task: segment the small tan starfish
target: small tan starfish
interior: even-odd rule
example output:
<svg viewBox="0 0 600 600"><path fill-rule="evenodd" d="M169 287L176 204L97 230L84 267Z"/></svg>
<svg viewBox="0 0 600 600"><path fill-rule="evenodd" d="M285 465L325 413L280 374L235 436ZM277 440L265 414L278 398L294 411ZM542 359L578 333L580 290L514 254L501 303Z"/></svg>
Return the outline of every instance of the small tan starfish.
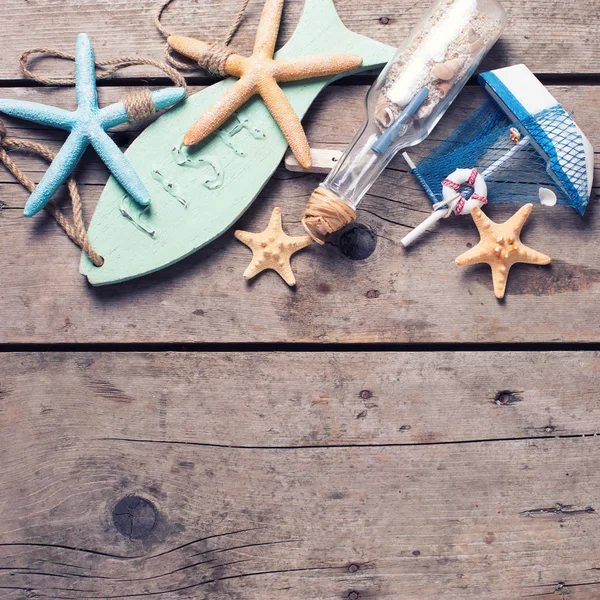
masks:
<svg viewBox="0 0 600 600"><path fill-rule="evenodd" d="M521 242L520 235L522 229L533 209L533 204L526 204L506 222L499 224L492 221L477 207L472 210L471 214L480 234L481 239L478 245L455 259L458 266L464 266L482 263L488 263L492 270L493 284L496 297L500 299L504 297L510 268L517 263L548 265L551 261L550 257L528 247Z"/></svg>
<svg viewBox="0 0 600 600"><path fill-rule="evenodd" d="M235 231L235 237L250 248L253 253L253 260L242 275L249 280L264 270L271 269L277 272L290 287L296 285L296 280L291 268L290 260L293 254L311 244L312 240L309 236L291 237L284 233L282 228L281 209L276 207L273 211L268 227L263 232L253 233L239 230Z"/></svg>
<svg viewBox="0 0 600 600"><path fill-rule="evenodd" d="M233 53L226 57L223 68L224 73L240 79L200 117L184 137L183 144L189 146L196 144L216 130L253 95L259 94L283 133L299 163L307 170L312 164L309 145L299 119L278 83L338 74L358 67L363 63L359 55L345 54L316 55L285 60L274 60L273 56L283 9L284 0L266 0L257 31L253 53L249 58ZM210 45L192 38L177 36L169 36L168 43L174 50L198 62L206 55Z"/></svg>

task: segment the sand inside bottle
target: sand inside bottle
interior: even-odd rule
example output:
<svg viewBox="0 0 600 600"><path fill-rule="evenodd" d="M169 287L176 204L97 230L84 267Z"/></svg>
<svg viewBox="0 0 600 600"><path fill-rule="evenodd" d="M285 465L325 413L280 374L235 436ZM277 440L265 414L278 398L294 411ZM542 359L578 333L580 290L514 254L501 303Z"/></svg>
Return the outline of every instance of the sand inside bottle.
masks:
<svg viewBox="0 0 600 600"><path fill-rule="evenodd" d="M496 40L503 28L503 24L498 20L479 10L477 0L448 0L441 3L410 39L389 68L377 102L376 119L381 128L385 129L391 125L418 91L426 87L430 90L429 97L416 114L416 119L425 119L432 113L437 105L448 95L455 84L470 75L485 53Z"/></svg>

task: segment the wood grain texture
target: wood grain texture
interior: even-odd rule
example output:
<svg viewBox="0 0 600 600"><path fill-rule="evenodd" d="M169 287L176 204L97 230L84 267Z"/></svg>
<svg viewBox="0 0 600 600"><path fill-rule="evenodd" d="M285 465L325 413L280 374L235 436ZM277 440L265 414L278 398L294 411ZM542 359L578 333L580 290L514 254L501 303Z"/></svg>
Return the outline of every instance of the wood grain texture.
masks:
<svg viewBox="0 0 600 600"><path fill-rule="evenodd" d="M71 53L76 34L86 31L91 37L99 58L133 54L158 58L162 56L164 41L153 25L153 16L158 3L153 0L27 0L4 0L0 6L0 21L12 25L0 36L0 44L4 50L0 57L0 79L20 79L17 62L20 51L41 45L55 47ZM484 70L524 62L536 73L597 73L600 59L600 33L597 16L600 6L599 0L503 0L510 21L500 43L492 51L483 66ZM346 26L352 30L397 47L431 4L431 0L377 0L367 3L356 0L336 0L336 6ZM194 0L190 2L176 2L167 12L163 24L174 33L206 40L220 40L225 36L240 4L237 0L223 0L217 3ZM232 45L246 55L251 49L262 5L262 0L251 0L246 17ZM283 44L292 34L303 6L303 0L287 0L279 43ZM154 69L132 69L130 73L156 76Z"/></svg>
<svg viewBox="0 0 600 600"><path fill-rule="evenodd" d="M6 208L0 213L0 254L4 265L0 273L0 297L4 306L0 329L0 340L7 342L230 342L234 341L411 342L475 342L598 341L600 279L597 205L593 199L584 219L570 209L536 207L524 233L524 242L551 255L555 263L550 268L521 266L512 270L506 303L498 304L494 297L489 270L484 266L462 271L453 265L454 258L478 240L476 230L466 217L445 222L407 253L398 242L409 229L421 221L429 209L428 201L402 162L396 158L361 206L360 220L372 226L379 237L375 254L364 262L352 262L342 257L336 247L310 248L294 258L293 267L299 283L296 291L288 290L275 273L266 273L248 285L241 276L250 259L250 252L228 233L211 245L168 270L126 284L98 290L90 289L77 272L78 252L47 217L25 221L20 213L27 195L4 170L0 170L0 199ZM344 148L362 121L365 86L351 86L328 89L307 118L308 138L314 147ZM263 229L274 206L282 206L285 227L292 236L303 233L299 222L308 197L322 177L279 171L237 226L250 231ZM600 118L594 107L600 100L600 87L551 87L552 91L568 109L575 110L577 121L596 147L600 147ZM439 142L485 98L482 90L470 86L459 98L429 140L411 152L417 156ZM107 176L104 168L91 156L80 174L88 220ZM15 88L1 93L38 100L51 93L59 104L73 102L72 91L27 90ZM60 134L10 120L10 134L55 142ZM44 166L33 159L17 157L32 179L38 180ZM490 215L498 221L514 212L513 206L490 208ZM119 88L101 89L101 103L123 95Z"/></svg>
<svg viewBox="0 0 600 600"><path fill-rule="evenodd" d="M345 599L471 600L563 596L579 600L597 599L600 562L597 465L600 458L598 394L599 355L591 353L516 353L122 354L3 354L0 381L0 512L0 598L107 599L114 598L281 600L303 597L319 600ZM111 512L120 500L135 494L154 504L156 514L151 529L137 539L118 533ZM495 401L500 391L513 392L504 405Z"/></svg>

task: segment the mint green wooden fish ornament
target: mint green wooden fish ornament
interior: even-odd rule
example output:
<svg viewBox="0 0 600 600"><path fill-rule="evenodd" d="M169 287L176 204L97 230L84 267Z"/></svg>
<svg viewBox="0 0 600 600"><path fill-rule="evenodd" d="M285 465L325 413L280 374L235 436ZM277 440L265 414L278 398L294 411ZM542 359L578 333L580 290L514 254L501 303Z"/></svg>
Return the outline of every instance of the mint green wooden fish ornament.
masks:
<svg viewBox="0 0 600 600"><path fill-rule="evenodd" d="M93 285L118 283L160 270L182 259L208 244L230 228L248 208L269 180L285 154L287 141L261 99L255 96L216 131L196 146L183 146L182 139L201 114L235 84L235 79L229 78L199 92L165 115L144 131L125 153L151 195L149 207L140 207L113 178L108 181L90 225L88 233L91 245L105 260L101 267L94 266L85 254L79 269ZM275 59L289 59L312 54L353 53L363 57L362 65L351 73L381 67L393 56L395 49L347 30L340 20L331 0L307 0L297 29L288 43L275 55ZM343 74L285 83L281 87L296 114L302 118L318 95L329 83L347 74Z"/></svg>

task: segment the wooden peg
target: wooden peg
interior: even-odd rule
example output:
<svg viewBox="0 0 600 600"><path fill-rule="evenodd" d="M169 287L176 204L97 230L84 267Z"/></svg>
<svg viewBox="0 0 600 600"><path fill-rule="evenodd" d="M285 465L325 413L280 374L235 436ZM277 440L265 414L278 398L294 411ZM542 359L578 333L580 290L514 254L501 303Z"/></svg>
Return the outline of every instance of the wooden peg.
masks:
<svg viewBox="0 0 600 600"><path fill-rule="evenodd" d="M312 173L321 174L328 174L340 159L343 153L340 151L328 149L311 149L312 166L309 170L305 170L298 162L291 151L288 150L285 157L285 166L287 170L294 172Z"/></svg>

